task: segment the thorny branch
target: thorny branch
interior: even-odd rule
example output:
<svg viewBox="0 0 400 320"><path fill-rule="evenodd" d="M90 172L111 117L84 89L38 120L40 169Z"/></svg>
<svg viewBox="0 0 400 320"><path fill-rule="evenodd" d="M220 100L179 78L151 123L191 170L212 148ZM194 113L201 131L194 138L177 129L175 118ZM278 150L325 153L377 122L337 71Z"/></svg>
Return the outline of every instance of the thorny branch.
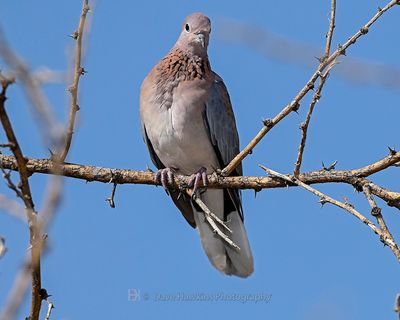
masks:
<svg viewBox="0 0 400 320"><path fill-rule="evenodd" d="M42 251L43 240L41 237L42 231L46 230L61 199L62 183L60 172L60 164L66 159L72 139L72 134L75 121L75 115L78 108L77 102L79 78L85 72L81 65L82 38L86 15L89 9L88 0L84 0L83 7L78 29L73 35L77 42L74 78L73 84L70 89L71 95L71 109L65 145L60 156L54 156L52 169L55 176L50 180L47 190L40 221L36 219L36 214L32 206L27 206L26 202L33 198L28 194L23 190L19 191L12 182L8 173L0 166L8 183L9 187L15 191L18 197L21 192L28 213L31 213L31 219L27 216L31 234L30 249L32 254L27 259L24 265L30 266L32 273L32 301L29 319L34 320L38 319L43 298L40 294L41 290L40 267L40 259ZM25 64L7 45L4 35L0 32L0 54L8 65L14 70L17 77L21 79L22 85L35 110L39 120L44 123L44 142L50 137L51 145L60 151L59 145L62 130L54 116L46 98L41 90L39 81L34 78ZM15 314L24 296L28 286L29 277L27 268L22 268L16 278L3 312L0 317L6 319L11 319ZM8 143L2 144L1 147L8 147L14 152L18 144L8 137ZM19 170L24 174L25 163L23 166L17 161ZM21 177L21 186L25 188L23 182ZM10 132L6 127L3 123L6 132ZM17 160L21 158L14 153ZM51 308L46 315L50 316ZM32 242L32 238L37 239Z"/></svg>
<svg viewBox="0 0 400 320"><path fill-rule="evenodd" d="M382 215L382 210L377 205L371 193L370 187L369 184L364 184L363 187L363 191L367 199L367 200L371 207L371 213L376 219L379 225L382 232L381 238L384 243L386 239L394 243L395 241L387 226L387 225Z"/></svg>
<svg viewBox="0 0 400 320"><path fill-rule="evenodd" d="M270 176L279 178L288 182L293 183L303 188L319 197L322 205L326 203L330 203L343 209L351 214L368 226L373 232L379 236L381 241L390 248L398 260L400 262L400 250L398 246L393 239L390 233L388 234L387 230L384 230L378 227L362 214L354 208L354 206L348 203L344 203L334 199L327 195L306 184L294 176L290 177L272 170L263 166L260 167L267 172Z"/></svg>
<svg viewBox="0 0 400 320"><path fill-rule="evenodd" d="M243 160L246 156L250 154L255 147L272 128L293 111L297 111L300 106L300 102L309 91L313 89L316 81L319 78L323 71L341 55L345 55L347 49L357 41L362 36L368 33L369 28L387 11L394 6L398 4L398 0L392 0L384 8L379 8L376 14L362 27L342 45L339 45L337 49L327 58L322 60L316 70L304 86L291 102L286 106L272 119L265 120L262 128L256 135L240 153L222 170L222 175L227 176L234 171L234 170Z"/></svg>
<svg viewBox="0 0 400 320"><path fill-rule="evenodd" d="M303 156L304 150L306 146L307 136L307 132L315 106L321 98L321 93L327 79L328 79L330 70L334 67L336 63L334 61L328 68L325 73L321 75L321 79L317 89L314 94L311 100L310 106L306 117L306 121L301 124L300 127L302 134L301 139L297 153L297 157L294 169L294 174L297 178L299 176L300 172L301 165L303 161Z"/></svg>
<svg viewBox="0 0 400 320"><path fill-rule="evenodd" d="M330 53L331 44L334 30L335 26L336 6L336 0L332 0L331 3L331 9L330 22L328 32L326 36L326 43L324 55L323 54L322 60L326 59L329 57Z"/></svg>
<svg viewBox="0 0 400 320"><path fill-rule="evenodd" d="M303 155L307 138L307 132L310 121L316 104L320 99L322 90L327 79L329 75L330 68L334 66L333 62L325 73L325 74L321 75L321 79L317 89L313 96L306 118L305 122L300 125L300 129L302 130L302 136L298 151L297 159L295 165L294 174L297 178L299 176L302 163Z"/></svg>
<svg viewBox="0 0 400 320"><path fill-rule="evenodd" d="M354 186L357 190L361 191L364 184L368 183L370 186L371 193L385 201L390 206L397 207L400 211L400 192L394 192L379 186L365 178L391 167L400 160L400 152L390 154L382 159L371 164L357 169L349 170L333 170L329 171L323 170L304 173L299 175L299 179L307 184L330 183L345 183ZM105 183L109 183L111 179L115 184L136 184L159 185L155 179L155 174L146 170L142 171L119 169L115 169L93 166L88 166L77 164L67 163L60 165L60 174L64 176L79 179L86 181L95 181ZM224 188L253 189L257 191L270 188L280 188L294 185L266 177L253 176L227 177L223 177L217 174L213 174L208 177L208 188ZM26 164L30 173L53 174L53 162L48 159L36 159L28 158ZM0 167L16 171L18 168L15 158L11 156L0 155ZM174 183L177 187L183 190L188 187L189 177L176 175Z"/></svg>
<svg viewBox="0 0 400 320"><path fill-rule="evenodd" d="M344 209L362 221L374 232L379 235L382 242L389 246L400 261L400 251L383 218L381 211L377 206L373 196L379 197L389 205L400 209L400 192L393 192L375 184L366 178L375 173L400 164L400 153L392 150L389 156L363 168L351 170L322 170L300 174L301 160L305 145L307 130L315 104L318 100L329 71L333 67L338 56L345 55L346 49L355 43L361 36L366 34L373 23L394 5L399 4L399 0L392 0L385 7L380 9L362 28L331 54L330 50L335 22L336 1L332 0L330 23L327 35L325 51L316 70L306 84L286 107L272 119L264 120L264 126L256 136L230 164L222 170L222 175L213 174L209 178L209 188L249 188L257 190L293 186L300 186L317 195L322 203L329 202ZM86 72L81 64L82 39L87 12L89 11L88 0L83 0L83 6L78 28L72 36L77 42L75 54L74 79L70 88L71 100L68 126L63 148L57 156L50 159L26 159L20 149L4 107L6 88L10 84L6 81L0 96L0 118L7 135L8 141L0 146L10 148L15 157L0 155L0 166L9 185L23 201L26 207L31 234L31 259L19 273L5 314L14 314L21 302L29 280L27 269L32 271L32 302L30 319L38 319L41 301L46 298L41 295L40 272L41 230L45 229L60 199L61 181L58 176L64 176L91 181L108 182L112 179L114 186L110 204L114 197L116 185L125 183L156 184L154 175L149 172L129 170L113 169L64 163L70 149L78 106L78 89L80 77ZM293 111L297 111L302 100L314 86L319 77L320 84L312 100L306 120L294 175L283 175L264 167L271 177L227 177L273 127ZM2 34L0 32L0 53L8 64L15 69L32 103L36 107L41 119L46 125L50 137L56 146L60 133L59 126L48 109L46 100L40 89L39 84L31 75L28 68L22 62L7 46ZM372 209L372 213L377 219L379 228L349 204L340 202L311 187L310 184L336 182L351 184L359 191L363 191ZM37 223L28 178L35 173L54 174L54 180L41 221ZM177 176L175 183L181 190L185 190L204 211L206 219L214 231L231 246L240 250L218 226L218 224L230 233L232 231L208 209L198 196L193 195L187 190L189 177ZM15 186L5 169L18 171L21 179L20 186ZM49 302L46 319L50 318L53 303Z"/></svg>
<svg viewBox="0 0 400 320"><path fill-rule="evenodd" d="M310 121L316 104L321 97L321 93L327 79L329 75L330 70L334 67L336 63L334 62L329 65L325 73L320 75L320 82L317 89L312 98L305 122L300 125L300 129L302 130L302 136L298 151L297 159L295 165L294 174L297 178L299 176L307 137L307 132ZM331 14L329 27L328 32L326 36L326 45L324 55L320 59L321 64L329 57L333 33L335 26L336 4L336 0L332 0L331 5Z"/></svg>
<svg viewBox="0 0 400 320"><path fill-rule="evenodd" d="M224 221L223 221L210 210L197 194L193 194L192 190L188 189L186 192L199 206L203 211L204 212L204 216L207 222L210 226L215 234L216 234L224 241L233 248L240 251L240 247L236 244L224 233L221 230L217 225L216 222L220 225L230 233L232 233L232 230L228 227Z"/></svg>
<svg viewBox="0 0 400 320"><path fill-rule="evenodd" d="M30 174L26 166L26 160L19 145L10 121L5 109L6 93L8 86L13 82L1 76L0 77L2 89L0 96L0 120L8 140L12 145L10 148L15 157L20 179L20 187L21 193L14 190L24 203L26 208L26 213L29 226L30 236L31 255L30 266L32 289L30 319L38 319L41 306L41 298L39 293L41 288L41 272L40 267L41 249L41 245L37 245L41 240L40 230L38 229L37 220L37 216L35 210L29 183L28 181Z"/></svg>
<svg viewBox="0 0 400 320"><path fill-rule="evenodd" d="M350 170L323 170L305 173L299 175L298 180L305 184L330 183L345 183L353 186L361 192L366 184L371 193L385 201L390 206L397 207L400 211L400 192L394 192L377 185L366 179L368 177L373 174L384 170L396 164L400 159L400 152L391 152L388 156L376 162L361 168ZM69 164L60 164L59 174L68 177L89 181L94 181L106 183L112 181L114 185L121 184L140 184L157 185L154 173L147 171L141 171L106 168L67 163ZM229 188L252 189L259 191L262 189L287 187L297 185L293 182L294 176L288 174L289 180L284 182L270 177L252 177L248 176L234 177L224 177L214 174L209 176L208 188ZM30 173L54 174L53 165L53 161L46 159L28 159L27 163L27 167ZM206 220L210 223L212 229L228 243L236 249L236 245L217 227L216 222L229 232L230 231L223 221L219 221L215 215L207 208L204 208ZM6 169L17 170L18 168L14 157L8 156L0 155L0 166ZM190 178L183 176L175 176L174 184L183 191L188 187ZM201 208L205 207L200 198L194 196L193 198ZM192 196L189 189L189 196Z"/></svg>
<svg viewBox="0 0 400 320"><path fill-rule="evenodd" d="M72 35L72 38L76 40L75 58L74 75L73 81L72 85L68 89L71 95L71 100L69 118L67 131L65 140L65 144L60 156L60 162L64 162L68 154L71 145L73 132L75 124L76 114L79 109L78 100L78 89L80 77L87 71L81 66L82 50L82 41L87 12L91 9L89 7L88 0L84 0L83 6L78 28Z"/></svg>

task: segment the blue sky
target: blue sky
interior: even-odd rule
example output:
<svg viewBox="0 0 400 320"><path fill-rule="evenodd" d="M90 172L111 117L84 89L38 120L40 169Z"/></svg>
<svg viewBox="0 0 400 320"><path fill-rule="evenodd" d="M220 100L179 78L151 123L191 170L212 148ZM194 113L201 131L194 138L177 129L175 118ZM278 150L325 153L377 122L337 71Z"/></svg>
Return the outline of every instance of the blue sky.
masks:
<svg viewBox="0 0 400 320"><path fill-rule="evenodd" d="M189 227L162 189L150 186L126 185L117 187L116 209L111 209L105 201L111 191L111 185L66 179L63 202L49 230L49 248L43 260L42 280L56 306L53 317L59 319L127 319L190 318L194 320L220 315L234 319L246 317L253 319L396 319L393 310L394 298L399 289L400 267L390 250L384 247L370 230L345 212L328 205L321 208L314 196L300 189L265 190L254 197L254 191L245 191L243 195L247 229L255 260L255 273L246 280L224 276L211 267L201 247L197 233ZM223 77L230 93L236 116L242 147L259 131L262 118L272 117L288 103L309 78L314 69L265 55L243 44L226 41L220 31L226 19L273 32L286 39L319 48L324 46L331 1L235 1L97 1L93 8L90 36L85 40L84 68L89 71L81 80L79 118L68 162L121 168L144 169L151 163L139 132L139 94L141 82L153 65L167 53L177 39L184 16L196 11L202 11L212 19L213 26L209 51L212 68ZM398 121L400 117L400 90L385 86L358 84L336 75L333 69L311 123L303 170L319 170L322 162L329 163L338 160L337 169L356 168L378 160L387 154L387 146L400 148ZM12 47L35 69L43 67L63 71L68 70L73 40L67 36L75 30L81 10L81 1L42 1L38 3L17 0L0 2L0 21ZM292 114L270 132L244 163L245 175L263 175L257 164L262 164L281 172L292 172L300 136L299 125L306 115L308 96L298 114ZM400 69L398 32L399 8L393 8L347 53L348 57ZM28 231L25 225L5 214L0 214L0 234L6 238L8 251L0 263L0 304L3 304L27 249ZM28 105L18 84L9 88L7 108L26 156L45 158L49 153L42 143ZM338 1L337 18L333 46L343 42L366 22L385 1ZM156 297L178 294L231 295L258 294L270 297L269 302L205 301L156 301ZM350 186L322 185L319 189L341 200L345 197L368 217L369 207L362 195L354 192ZM65 119L68 103L65 83L45 86L46 91L60 119ZM393 168L374 177L375 182L399 191L400 169ZM397 240L400 231L399 212L380 203L383 213ZM36 204L39 209L48 177L35 175L30 179ZM128 293L140 292L141 301L129 301ZM27 298L18 318L28 315L29 302ZM4 183L0 182L0 193L13 196ZM341 67L346 68L346 57L341 57ZM0 141L6 140L1 132Z"/></svg>

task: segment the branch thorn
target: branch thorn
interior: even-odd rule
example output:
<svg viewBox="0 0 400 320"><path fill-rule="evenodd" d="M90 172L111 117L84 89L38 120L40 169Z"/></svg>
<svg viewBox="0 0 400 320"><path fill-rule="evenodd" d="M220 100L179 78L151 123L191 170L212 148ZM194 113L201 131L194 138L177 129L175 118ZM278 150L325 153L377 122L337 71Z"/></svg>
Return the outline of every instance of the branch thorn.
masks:
<svg viewBox="0 0 400 320"><path fill-rule="evenodd" d="M322 163L322 167L323 171L331 171L335 169L336 165L338 162L337 160L333 162L329 167L325 167L323 160Z"/></svg>
<svg viewBox="0 0 400 320"><path fill-rule="evenodd" d="M393 155L391 156L396 155L397 151L396 152L395 148L388 147L390 155Z"/></svg>

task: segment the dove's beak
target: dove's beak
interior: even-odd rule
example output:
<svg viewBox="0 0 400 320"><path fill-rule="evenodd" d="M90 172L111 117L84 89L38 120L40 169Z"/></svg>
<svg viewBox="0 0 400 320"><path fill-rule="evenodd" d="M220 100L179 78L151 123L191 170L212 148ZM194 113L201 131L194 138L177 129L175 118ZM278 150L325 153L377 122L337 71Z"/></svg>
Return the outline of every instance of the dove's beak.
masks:
<svg viewBox="0 0 400 320"><path fill-rule="evenodd" d="M205 45L205 35L201 33L197 34L197 40L201 45L204 49Z"/></svg>

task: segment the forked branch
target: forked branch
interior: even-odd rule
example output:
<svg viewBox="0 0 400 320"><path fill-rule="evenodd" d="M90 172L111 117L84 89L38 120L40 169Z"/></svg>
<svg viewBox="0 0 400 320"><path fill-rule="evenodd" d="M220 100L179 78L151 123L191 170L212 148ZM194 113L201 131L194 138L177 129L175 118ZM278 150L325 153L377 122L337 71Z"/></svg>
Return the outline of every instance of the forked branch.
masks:
<svg viewBox="0 0 400 320"><path fill-rule="evenodd" d="M238 155L222 170L222 175L227 176L234 171L237 166L241 163L246 156L250 154L255 147L271 129L292 112L298 110L301 101L309 91L313 89L316 81L320 76L324 70L340 56L345 54L347 49L356 42L359 38L368 33L370 27L387 11L399 3L399 0L392 0L384 7L379 9L373 17L342 45L339 45L337 49L325 59L322 59L316 70L307 82L290 103L281 110L274 118L264 121L264 125L258 133Z"/></svg>

